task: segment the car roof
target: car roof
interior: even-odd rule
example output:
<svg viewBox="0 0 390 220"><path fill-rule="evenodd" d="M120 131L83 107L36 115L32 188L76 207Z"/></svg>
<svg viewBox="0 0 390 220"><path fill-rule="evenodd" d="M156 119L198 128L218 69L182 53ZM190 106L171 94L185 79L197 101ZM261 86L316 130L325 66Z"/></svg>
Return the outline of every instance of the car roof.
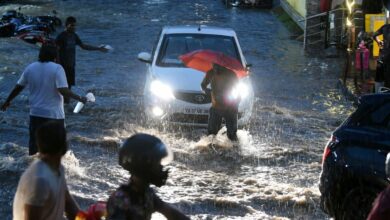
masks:
<svg viewBox="0 0 390 220"><path fill-rule="evenodd" d="M210 26L202 25L184 25L182 26L164 26L162 30L163 35L164 34L178 34L182 33L199 34L211 34L215 35L232 36L232 37L236 36L236 34L234 30L230 28L226 28Z"/></svg>

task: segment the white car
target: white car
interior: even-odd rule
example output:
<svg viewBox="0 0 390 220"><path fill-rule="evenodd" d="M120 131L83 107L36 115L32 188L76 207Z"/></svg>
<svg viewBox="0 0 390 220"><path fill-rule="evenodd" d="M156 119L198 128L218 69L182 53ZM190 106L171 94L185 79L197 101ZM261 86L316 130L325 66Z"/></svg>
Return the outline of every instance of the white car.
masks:
<svg viewBox="0 0 390 220"><path fill-rule="evenodd" d="M201 89L201 83L206 73L185 66L179 58L179 56L199 49L208 49L221 52L240 61L244 67L248 67L239 44L235 31L231 29L227 28L212 27L201 25L199 26L169 26L162 28L161 33L152 53L142 52L138 54L138 59L143 62L147 63L147 74L144 92L144 105L147 118L156 121L165 121L174 124L198 126L205 126L208 122L208 116L211 105L211 97L206 95ZM238 125L243 126L248 124L252 111L254 96L249 74L247 77L241 78L238 86L241 99L238 116Z"/></svg>

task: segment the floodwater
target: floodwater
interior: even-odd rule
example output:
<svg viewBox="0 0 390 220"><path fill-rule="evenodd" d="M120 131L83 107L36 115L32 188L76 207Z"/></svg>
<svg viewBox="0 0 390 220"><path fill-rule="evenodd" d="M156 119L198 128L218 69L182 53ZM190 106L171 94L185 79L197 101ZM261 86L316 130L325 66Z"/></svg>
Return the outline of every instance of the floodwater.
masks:
<svg viewBox="0 0 390 220"><path fill-rule="evenodd" d="M292 39L289 32L270 10L225 8L221 1L199 0L190 1L174 0L117 0L113 1L95 0L71 0L57 1L41 0L28 3L0 4L0 12L21 7L23 13L31 15L49 14L54 8L62 19L73 14L78 20L77 32L84 42L93 45L110 44L115 50L111 53L77 50L77 85L73 90L80 94L93 91L97 102L87 104L79 114L71 113L75 103L66 107L66 120L70 149L63 162L67 170L67 180L72 194L84 209L94 202L106 200L110 192L127 181L129 174L117 165L117 150L123 140L136 132L147 132L158 136L174 150L175 160L169 165L171 172L167 185L156 190L163 199L172 203L193 219L328 219L319 207L318 179L321 169L321 159L323 148L332 131L342 122L353 109L352 104L344 99L337 87L337 79L342 67L340 61L305 55L302 50L302 43ZM161 26L179 24L202 24L234 28L237 33L248 63L252 63L252 80L256 97L252 120L247 130L239 130L240 146L233 148L222 134L213 141L219 142L212 148L207 146L206 129L178 127L169 129L157 129L148 127L140 118L142 107L142 88L144 83L146 66L136 59L138 52L151 51ZM24 91L12 102L12 106L5 112L0 112L0 219L12 219L12 201L20 175L32 159L28 154L28 94ZM15 84L25 66L38 58L38 47L13 38L0 38L0 103L4 100ZM154 215L152 219L165 219L160 215Z"/></svg>

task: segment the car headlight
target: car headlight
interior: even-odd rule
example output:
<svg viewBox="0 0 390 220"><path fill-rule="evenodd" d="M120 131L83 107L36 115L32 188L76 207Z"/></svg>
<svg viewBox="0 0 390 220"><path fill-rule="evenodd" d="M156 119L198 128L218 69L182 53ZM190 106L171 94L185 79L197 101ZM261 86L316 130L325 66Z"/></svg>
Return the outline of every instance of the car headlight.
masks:
<svg viewBox="0 0 390 220"><path fill-rule="evenodd" d="M172 89L167 85L158 80L153 80L150 86L150 88L151 92L156 96L164 100L170 100L175 98L173 94Z"/></svg>
<svg viewBox="0 0 390 220"><path fill-rule="evenodd" d="M242 82L239 82L233 89L230 96L231 99L239 99L237 98L245 99L249 94L249 86L246 84Z"/></svg>

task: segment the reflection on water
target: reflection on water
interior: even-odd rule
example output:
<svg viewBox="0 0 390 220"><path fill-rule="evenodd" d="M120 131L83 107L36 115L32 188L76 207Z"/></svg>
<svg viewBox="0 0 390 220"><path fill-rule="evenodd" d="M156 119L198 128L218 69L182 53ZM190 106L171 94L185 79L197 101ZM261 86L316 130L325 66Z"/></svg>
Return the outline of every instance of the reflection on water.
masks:
<svg viewBox="0 0 390 220"><path fill-rule="evenodd" d="M336 81L340 64L334 60L324 60L303 55L301 42L292 41L287 31L269 10L226 9L221 2L204 0L190 1L173 0L169 1L134 1L118 0L114 2L63 0L24 5L14 4L0 5L0 13L21 6L24 14L46 14L55 8L62 19L72 14L78 21L78 33L83 42L96 45L110 44L116 50L108 54L77 50L77 85L73 89L81 95L91 91L96 97L96 102L87 104L79 114L72 114L75 103L65 107L70 151L65 156L63 162L67 170L68 183L71 191L84 209L96 201L107 199L110 192L128 180L129 174L117 164L117 153L122 140L137 132L144 132L156 135L172 148L175 154L175 161L169 165L171 172L167 185L157 190L163 199L173 203L194 219L326 219L326 215L318 207L319 194L317 183L321 166L320 162L323 148L331 132L352 110L351 105L343 99L336 87ZM230 142L222 130L215 136L206 136L206 129L179 127L159 129L148 126L142 119L142 92L145 76L145 65L135 58L140 51L151 51L160 29L163 25L194 24L200 23L233 28L237 33L247 61L253 64L251 77L255 88L256 98L252 119L247 130L239 130L237 143ZM7 112L0 112L0 217L11 220L12 200L19 176L34 158L28 156L28 97L26 91L16 98ZM37 59L38 47L13 38L1 38L0 43L0 103L4 100L27 64ZM155 214L152 219L163 219L161 215Z"/></svg>

